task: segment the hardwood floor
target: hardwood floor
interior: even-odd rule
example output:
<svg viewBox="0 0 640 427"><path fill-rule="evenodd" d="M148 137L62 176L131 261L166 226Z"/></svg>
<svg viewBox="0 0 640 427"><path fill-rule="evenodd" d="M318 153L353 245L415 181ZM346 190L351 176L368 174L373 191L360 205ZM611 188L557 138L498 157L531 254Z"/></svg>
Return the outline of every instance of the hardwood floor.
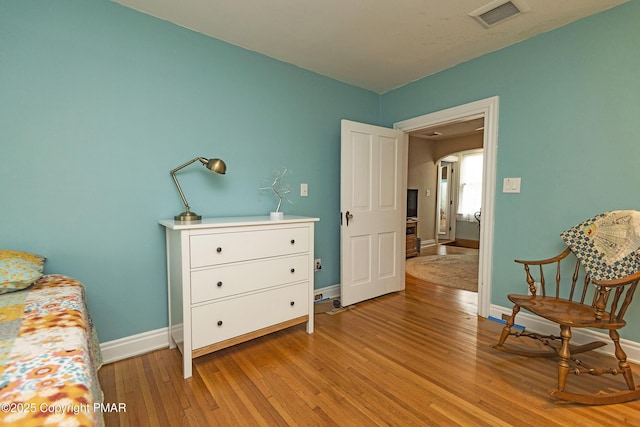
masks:
<svg viewBox="0 0 640 427"><path fill-rule="evenodd" d="M475 316L477 294L428 284L407 276L407 290L361 303L336 315L317 314L314 334L308 335L301 325L195 359L193 378L182 380L179 350L162 350L104 366L99 373L107 403L126 403L126 412L105 414L106 426L198 426L281 425L356 426L385 425L400 426L419 425L508 426L640 426L640 402L596 407L559 403L549 397L548 390L555 386L557 360L533 360L498 352L490 347L497 339L501 324ZM588 384L605 379L605 386L622 387L622 377L600 378L570 376L572 390L595 390ZM583 360L613 365L613 359L602 355L588 355Z"/></svg>
<svg viewBox="0 0 640 427"><path fill-rule="evenodd" d="M460 254L470 253L473 252L478 252L478 249L463 247L448 245L434 245L421 248L420 255L418 256L435 255Z"/></svg>

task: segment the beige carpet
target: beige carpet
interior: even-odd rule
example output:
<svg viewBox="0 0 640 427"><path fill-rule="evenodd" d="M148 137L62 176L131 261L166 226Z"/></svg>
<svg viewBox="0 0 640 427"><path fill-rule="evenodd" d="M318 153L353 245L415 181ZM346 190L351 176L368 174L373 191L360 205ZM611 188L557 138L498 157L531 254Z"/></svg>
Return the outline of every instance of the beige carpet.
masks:
<svg viewBox="0 0 640 427"><path fill-rule="evenodd" d="M406 261L406 273L412 276L428 282L448 287L477 292L478 284L478 268L479 260L477 250L472 253L440 255L428 255L411 258Z"/></svg>

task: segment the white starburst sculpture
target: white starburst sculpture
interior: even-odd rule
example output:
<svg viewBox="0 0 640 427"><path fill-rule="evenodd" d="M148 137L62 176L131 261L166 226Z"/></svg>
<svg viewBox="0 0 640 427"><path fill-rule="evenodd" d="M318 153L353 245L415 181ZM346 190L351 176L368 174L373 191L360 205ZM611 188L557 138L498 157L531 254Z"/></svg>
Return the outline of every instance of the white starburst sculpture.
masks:
<svg viewBox="0 0 640 427"><path fill-rule="evenodd" d="M284 167L273 170L273 178L264 180L265 182L270 183L270 185L258 188L261 191L271 191L278 200L278 203L275 211L271 213L271 219L283 219L283 212L280 211L283 201L285 201L291 204L293 203L288 198L291 192L291 186L284 181L285 176L289 170L285 167Z"/></svg>

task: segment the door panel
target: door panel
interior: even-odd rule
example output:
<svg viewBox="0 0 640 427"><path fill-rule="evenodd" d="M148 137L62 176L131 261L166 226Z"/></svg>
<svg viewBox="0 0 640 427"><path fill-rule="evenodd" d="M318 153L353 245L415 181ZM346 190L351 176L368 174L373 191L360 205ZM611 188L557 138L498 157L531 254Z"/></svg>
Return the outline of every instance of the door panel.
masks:
<svg viewBox="0 0 640 427"><path fill-rule="evenodd" d="M351 207L352 211L367 211L371 209L371 203L372 189L370 178L372 174L371 168L372 164L372 155L371 151L372 147L371 135L354 132L352 134L352 144L350 152L353 165L351 170L352 178L351 183L352 187L351 196Z"/></svg>
<svg viewBox="0 0 640 427"><path fill-rule="evenodd" d="M396 264L394 261L394 252L396 249L396 245L398 237L397 233L382 233L379 235L378 260L378 279L382 280L395 277L396 273Z"/></svg>
<svg viewBox="0 0 640 427"><path fill-rule="evenodd" d="M401 131L342 120L341 166L341 212L342 217L341 238L341 301L344 306L388 293L404 289L405 228L406 206L403 195L406 188L407 136Z"/></svg>
<svg viewBox="0 0 640 427"><path fill-rule="evenodd" d="M358 257L359 254L367 254L371 252L371 247L370 236L356 236L351 239L351 247L352 251L351 256L353 258L360 258L362 262L353 265L351 278L352 284L357 285L363 283L369 283L371 280L371 267L369 261L370 256L362 256Z"/></svg>
<svg viewBox="0 0 640 427"><path fill-rule="evenodd" d="M387 210L397 210L398 192L397 183L398 165L397 140L392 139L385 137L380 137L379 144L379 157L380 161L379 174L379 204L377 208Z"/></svg>

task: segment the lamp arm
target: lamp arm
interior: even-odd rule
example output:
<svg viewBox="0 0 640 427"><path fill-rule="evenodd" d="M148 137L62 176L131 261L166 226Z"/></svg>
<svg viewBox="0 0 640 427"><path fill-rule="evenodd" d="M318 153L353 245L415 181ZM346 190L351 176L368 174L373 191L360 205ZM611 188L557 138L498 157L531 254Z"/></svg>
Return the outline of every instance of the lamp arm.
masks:
<svg viewBox="0 0 640 427"><path fill-rule="evenodd" d="M202 161L200 157L197 157L181 165L170 171L170 174L176 186L183 201L183 203L187 212L191 209L190 208L181 188L181 187L175 175L176 172L193 163L198 160Z"/></svg>
<svg viewBox="0 0 640 427"><path fill-rule="evenodd" d="M198 160L199 160L205 164L206 164L206 159L205 159L201 157L197 157L181 165L170 171L171 176L172 175L176 173L176 172L193 163ZM203 161L204 159L204 163Z"/></svg>

